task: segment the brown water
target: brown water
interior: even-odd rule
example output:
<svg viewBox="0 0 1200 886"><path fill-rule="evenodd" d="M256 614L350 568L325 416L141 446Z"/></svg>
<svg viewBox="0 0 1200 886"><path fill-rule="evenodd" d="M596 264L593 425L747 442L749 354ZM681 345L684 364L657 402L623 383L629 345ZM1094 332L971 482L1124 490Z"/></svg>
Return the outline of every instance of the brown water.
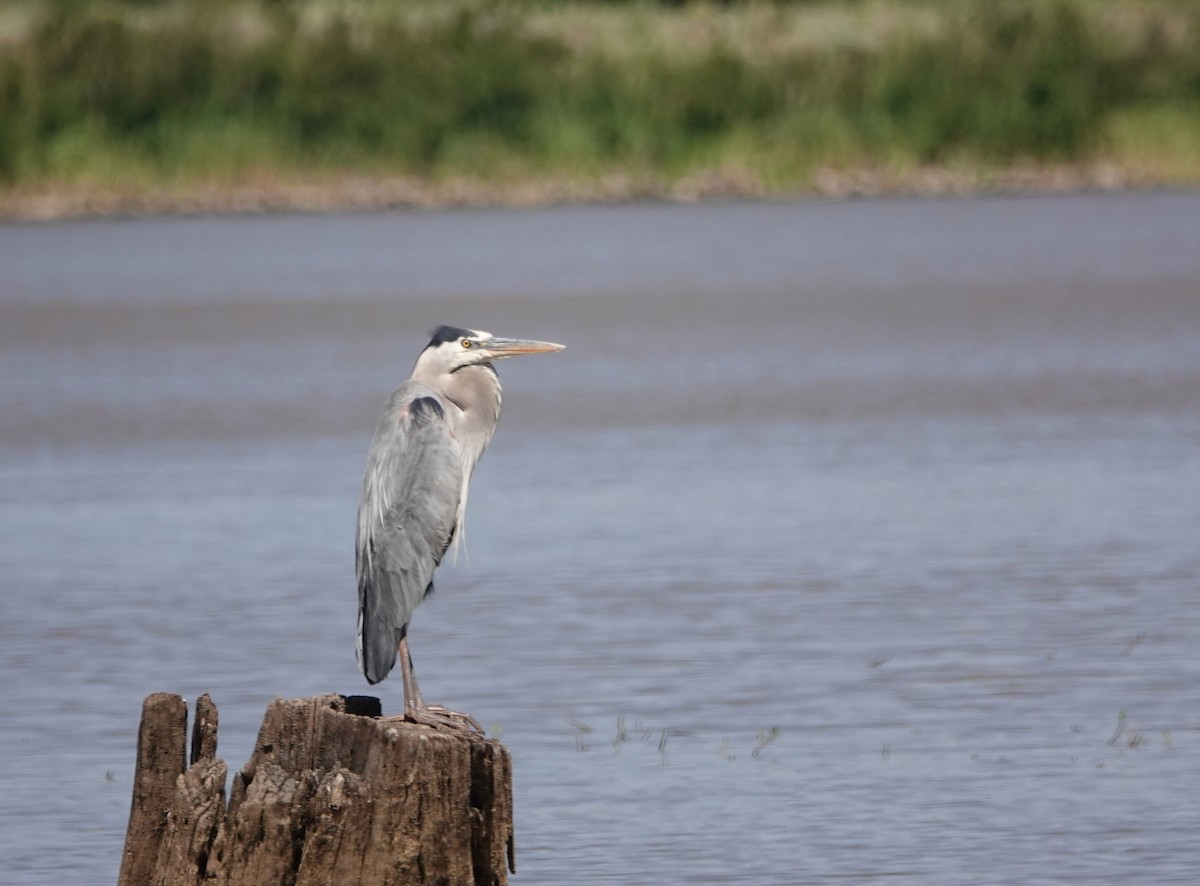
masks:
<svg viewBox="0 0 1200 886"><path fill-rule="evenodd" d="M222 754L235 768L247 759L264 706L273 696L368 691L354 664L353 520L362 461L381 399L409 370L428 328L442 322L566 342L565 354L504 363L505 419L473 485L467 549L413 622L413 649L426 697L472 712L510 746L516 761L518 883L780 882L1193 883L1200 864L1200 543L1200 193L1098 197L607 208L78 223L0 228L0 880L44 884L113 882L119 862L141 699L152 691L211 692L222 710ZM376 687L389 709L400 705L398 680Z"/></svg>

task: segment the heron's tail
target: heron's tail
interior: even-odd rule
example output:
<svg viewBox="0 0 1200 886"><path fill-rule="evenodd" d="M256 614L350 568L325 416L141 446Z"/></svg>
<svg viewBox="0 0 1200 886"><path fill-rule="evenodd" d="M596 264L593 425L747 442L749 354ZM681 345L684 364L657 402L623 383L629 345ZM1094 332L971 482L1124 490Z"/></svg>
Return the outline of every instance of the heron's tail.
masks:
<svg viewBox="0 0 1200 886"><path fill-rule="evenodd" d="M405 636L406 625L396 627L377 614L367 612L365 602L359 609L357 645L357 658L360 669L370 684L376 684L385 678L395 665L399 642ZM372 595L367 595L365 599L370 600Z"/></svg>

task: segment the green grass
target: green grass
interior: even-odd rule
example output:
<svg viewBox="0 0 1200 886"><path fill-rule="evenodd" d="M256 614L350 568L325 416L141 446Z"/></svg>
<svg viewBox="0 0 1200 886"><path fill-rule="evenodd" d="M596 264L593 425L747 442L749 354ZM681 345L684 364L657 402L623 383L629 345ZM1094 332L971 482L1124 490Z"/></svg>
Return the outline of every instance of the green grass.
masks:
<svg viewBox="0 0 1200 886"><path fill-rule="evenodd" d="M1123 158L1126 163L1144 171L1145 178L1167 185L1194 185L1200 182L1200 108L1194 102L1191 107L1176 105L1148 105L1135 107L1113 114L1108 122L1106 140L1113 155Z"/></svg>
<svg viewBox="0 0 1200 886"><path fill-rule="evenodd" d="M999 169L1022 164L1117 163L1173 184L1200 183L1200 7L1193 3L1080 0L885 0L767 4L319 2L187 0L11 3L0 12L0 191L34 187L144 189L344 173L497 183L620 175L669 183L706 175L742 177L771 192L805 189L818 169Z"/></svg>

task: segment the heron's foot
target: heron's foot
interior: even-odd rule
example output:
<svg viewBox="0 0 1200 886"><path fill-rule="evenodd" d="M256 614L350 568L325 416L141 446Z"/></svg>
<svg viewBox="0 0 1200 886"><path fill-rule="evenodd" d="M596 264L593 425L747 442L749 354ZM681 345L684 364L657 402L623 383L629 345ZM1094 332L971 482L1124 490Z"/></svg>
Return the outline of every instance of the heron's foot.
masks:
<svg viewBox="0 0 1200 886"><path fill-rule="evenodd" d="M476 732L481 735L485 734L483 729L480 725L471 715L449 709L440 705L426 705L417 713L436 718L440 721L455 728L466 729Z"/></svg>
<svg viewBox="0 0 1200 886"><path fill-rule="evenodd" d="M419 707L409 707L404 714L388 718L406 721L438 728L446 728L473 731L481 735L485 734L484 730L476 720L468 714L452 710L440 705L423 705Z"/></svg>

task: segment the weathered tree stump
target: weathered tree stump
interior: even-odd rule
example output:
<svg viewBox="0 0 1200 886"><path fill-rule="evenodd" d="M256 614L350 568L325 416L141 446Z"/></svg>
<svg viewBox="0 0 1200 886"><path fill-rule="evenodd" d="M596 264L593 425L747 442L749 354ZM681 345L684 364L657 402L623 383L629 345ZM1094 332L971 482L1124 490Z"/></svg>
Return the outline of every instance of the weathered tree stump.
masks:
<svg viewBox="0 0 1200 886"><path fill-rule="evenodd" d="M229 802L225 804L226 764L217 757L217 709L206 694L197 701L189 767L186 756L186 705L181 697L160 692L145 699L138 739L137 766L119 886L199 884L288 884L504 884L513 865L511 759L504 746L478 735L380 719L378 699L329 695L306 699L277 699L268 706L251 759L234 777Z"/></svg>

